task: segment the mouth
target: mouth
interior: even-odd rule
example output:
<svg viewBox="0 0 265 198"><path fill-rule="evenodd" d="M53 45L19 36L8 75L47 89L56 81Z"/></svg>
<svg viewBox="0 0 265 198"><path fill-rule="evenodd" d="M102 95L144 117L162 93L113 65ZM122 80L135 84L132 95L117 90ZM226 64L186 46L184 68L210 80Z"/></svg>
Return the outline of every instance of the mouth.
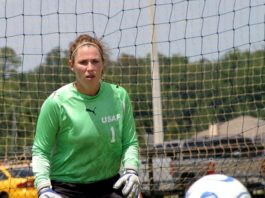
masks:
<svg viewBox="0 0 265 198"><path fill-rule="evenodd" d="M90 80L95 78L95 75L91 74L90 75L86 75L85 77L86 79L90 79Z"/></svg>

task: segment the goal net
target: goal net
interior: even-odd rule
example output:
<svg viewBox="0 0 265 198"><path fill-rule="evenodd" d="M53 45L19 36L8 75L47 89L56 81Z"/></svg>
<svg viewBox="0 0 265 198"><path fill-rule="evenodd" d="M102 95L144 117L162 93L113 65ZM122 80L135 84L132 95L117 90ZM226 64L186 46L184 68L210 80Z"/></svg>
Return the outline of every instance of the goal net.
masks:
<svg viewBox="0 0 265 198"><path fill-rule="evenodd" d="M204 175L214 172L224 173L238 178L246 185L258 188L264 176L263 162L264 148L265 116L264 108L265 100L265 0L246 1L232 0L163 0L125 1L111 0L97 1L67 0L63 1L17 0L0 0L0 145L0 162L17 162L21 160L31 160L31 147L34 137L36 122L41 105L48 95L54 90L65 84L73 81L74 77L68 69L67 53L70 42L79 35L85 33L98 37L103 41L109 52L104 80L118 84L126 88L132 100L140 148L141 165L140 172L144 192L166 194L183 193L192 182Z"/></svg>

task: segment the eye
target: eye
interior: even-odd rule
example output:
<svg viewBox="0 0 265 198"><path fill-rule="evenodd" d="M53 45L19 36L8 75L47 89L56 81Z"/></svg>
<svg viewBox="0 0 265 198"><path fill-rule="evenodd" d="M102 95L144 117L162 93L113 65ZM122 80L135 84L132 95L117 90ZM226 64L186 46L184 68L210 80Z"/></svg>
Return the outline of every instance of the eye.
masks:
<svg viewBox="0 0 265 198"><path fill-rule="evenodd" d="M86 66L88 62L87 60L82 60L78 62L80 65Z"/></svg>
<svg viewBox="0 0 265 198"><path fill-rule="evenodd" d="M94 65L99 63L100 61L98 59L94 59L90 62L92 62L93 65L94 63Z"/></svg>

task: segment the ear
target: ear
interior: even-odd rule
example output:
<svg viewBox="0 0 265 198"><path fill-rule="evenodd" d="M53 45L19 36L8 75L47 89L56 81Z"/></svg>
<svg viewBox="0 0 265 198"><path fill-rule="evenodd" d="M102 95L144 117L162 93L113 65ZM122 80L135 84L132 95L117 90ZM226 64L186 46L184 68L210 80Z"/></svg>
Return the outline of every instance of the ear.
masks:
<svg viewBox="0 0 265 198"><path fill-rule="evenodd" d="M70 70L73 71L74 71L73 64L72 60L69 60L68 62Z"/></svg>
<svg viewBox="0 0 265 198"><path fill-rule="evenodd" d="M103 77L105 68L104 62L103 64L103 68L101 73L101 77Z"/></svg>

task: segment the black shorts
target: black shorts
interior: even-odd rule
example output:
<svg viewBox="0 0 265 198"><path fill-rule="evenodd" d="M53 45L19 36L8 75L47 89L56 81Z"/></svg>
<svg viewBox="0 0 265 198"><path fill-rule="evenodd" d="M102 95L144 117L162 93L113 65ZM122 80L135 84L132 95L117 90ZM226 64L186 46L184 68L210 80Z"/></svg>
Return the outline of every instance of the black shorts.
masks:
<svg viewBox="0 0 265 198"><path fill-rule="evenodd" d="M52 180L51 182L52 184L53 190L59 194L64 198L124 198L121 191L123 189L114 189L113 186L115 183L120 177L119 175L114 176L114 177L104 180L93 183L85 184L70 183L66 182L61 182Z"/></svg>

